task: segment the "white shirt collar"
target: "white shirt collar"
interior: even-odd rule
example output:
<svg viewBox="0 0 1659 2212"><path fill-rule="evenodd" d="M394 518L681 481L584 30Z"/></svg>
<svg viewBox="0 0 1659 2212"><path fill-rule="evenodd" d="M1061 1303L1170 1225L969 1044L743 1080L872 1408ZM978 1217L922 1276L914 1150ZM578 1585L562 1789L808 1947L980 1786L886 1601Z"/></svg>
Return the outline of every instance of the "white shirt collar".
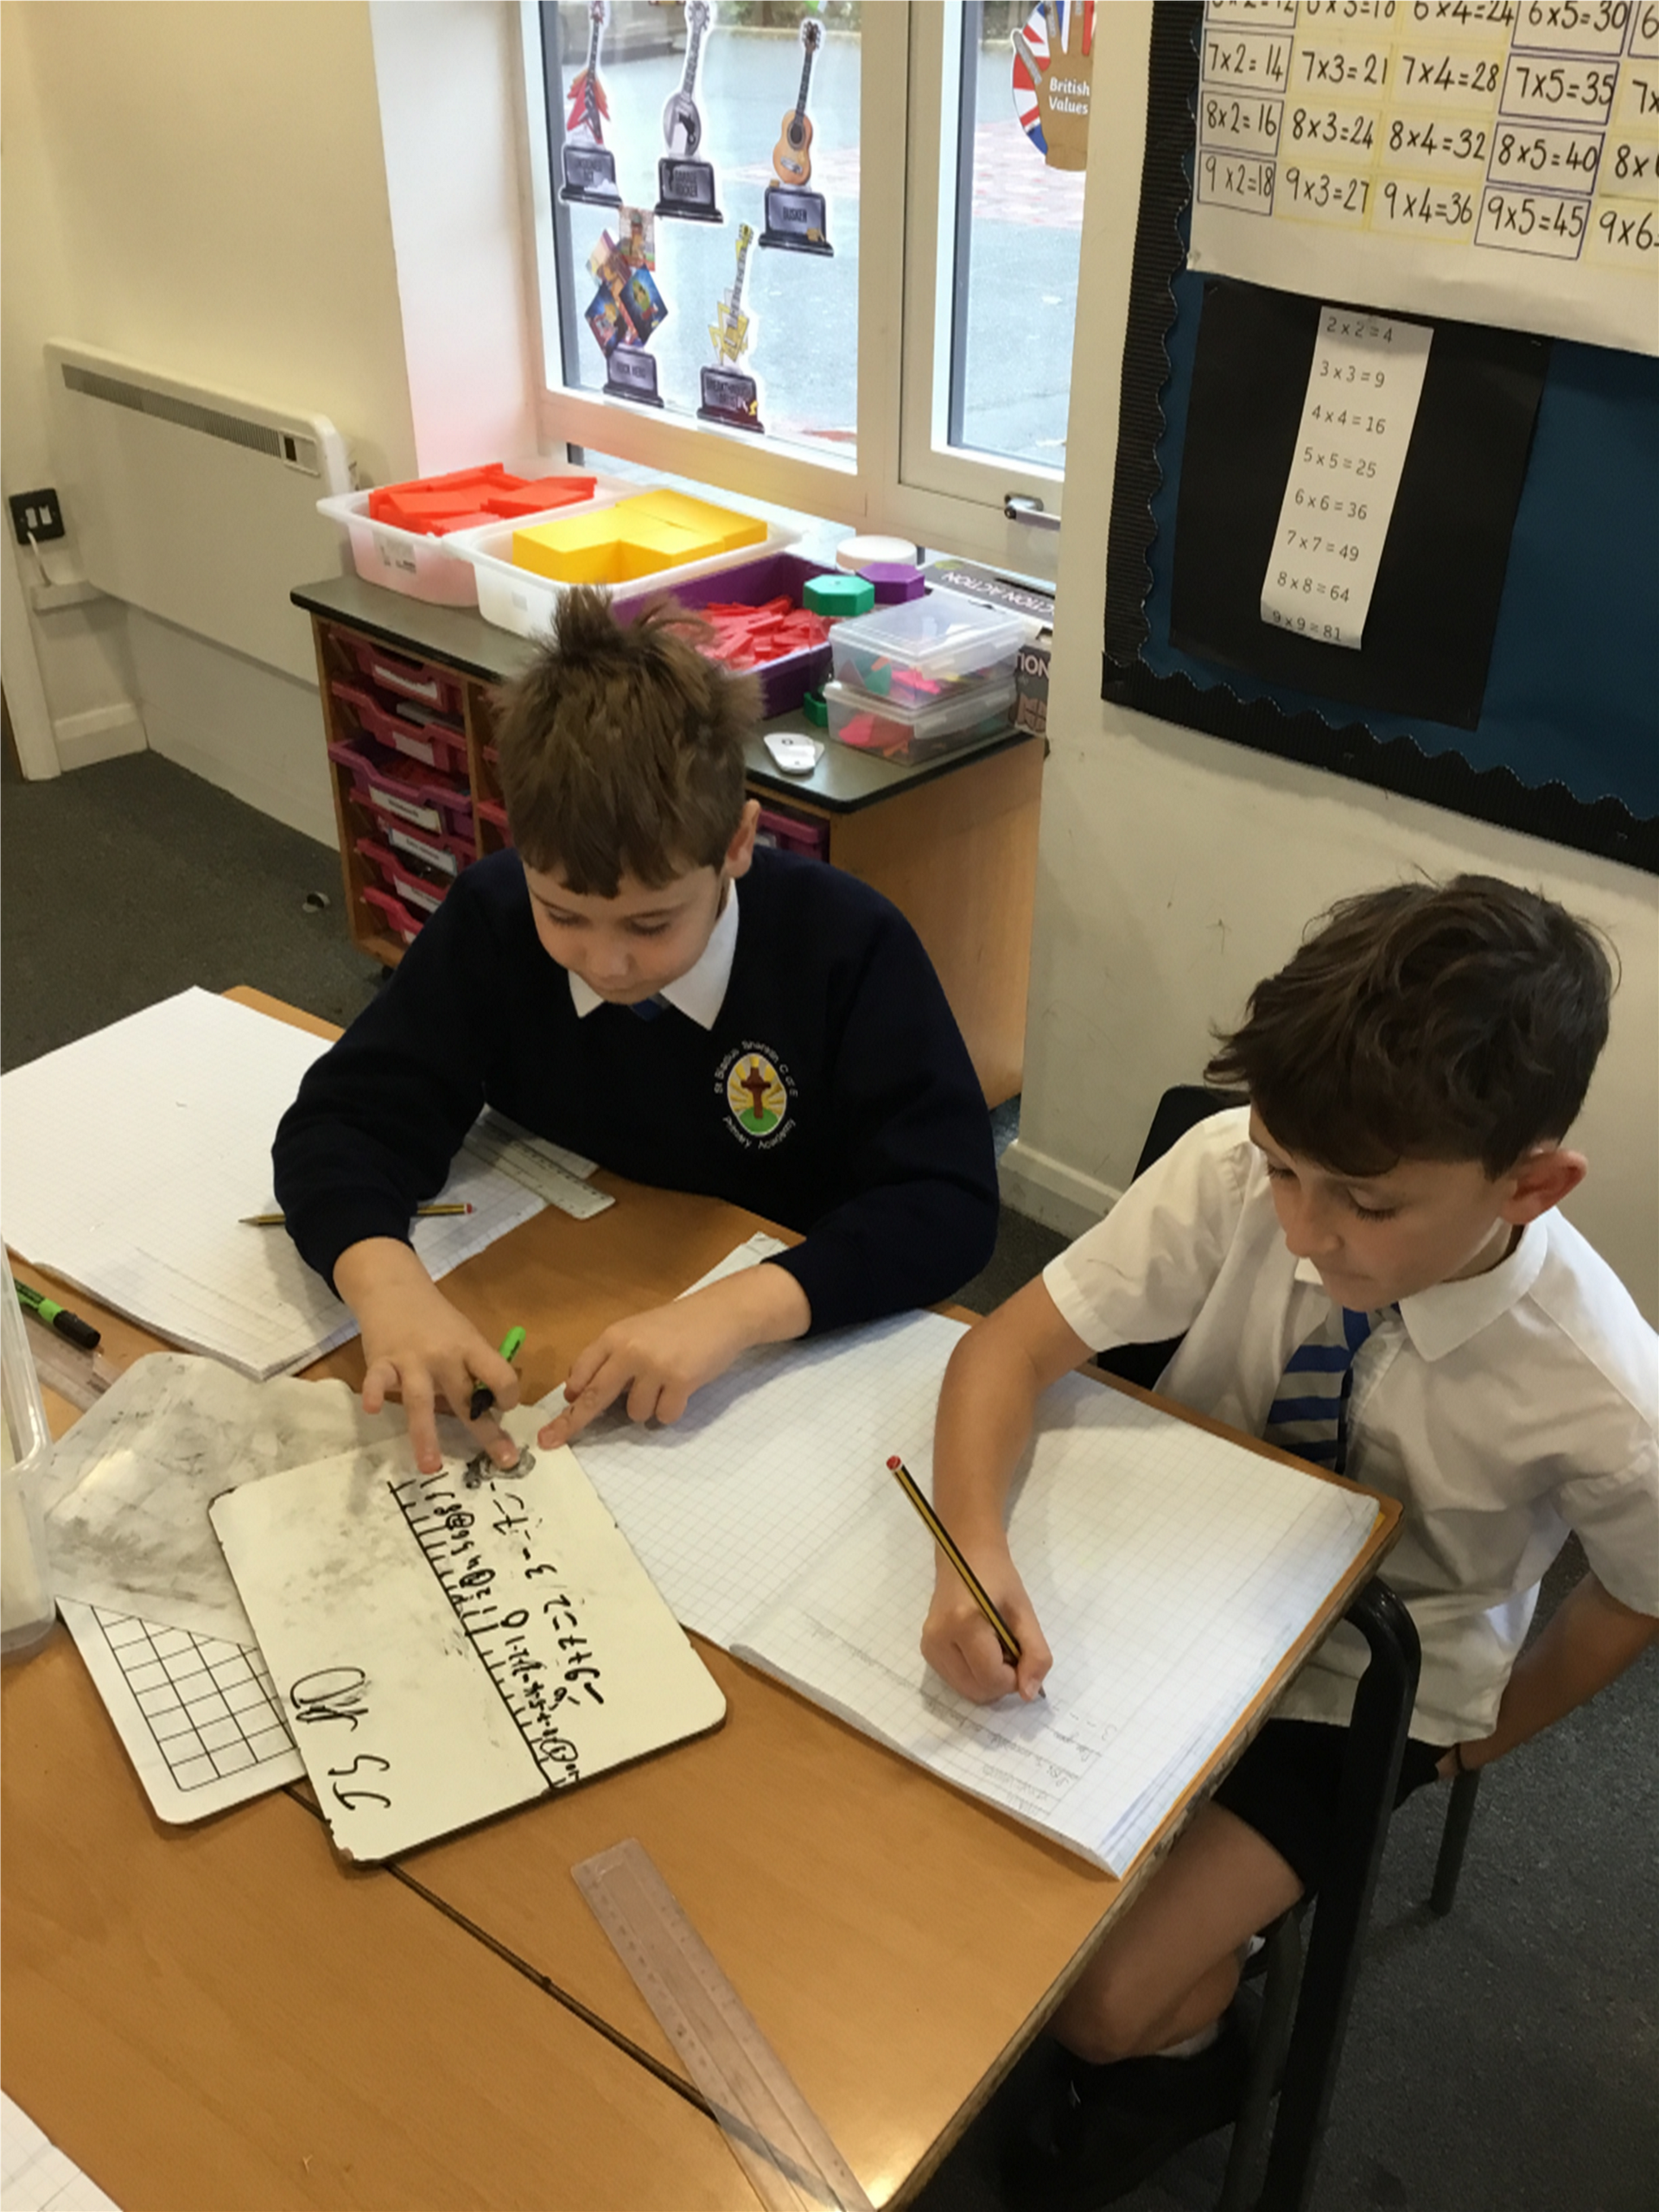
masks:
<svg viewBox="0 0 1659 2212"><path fill-rule="evenodd" d="M706 1030L711 1030L717 1019L728 989L737 944L739 901L737 883L733 881L705 948L694 965L678 978L663 987L659 996ZM584 1019L607 1001L573 970L567 970L573 1005L579 1019Z"/></svg>
<svg viewBox="0 0 1659 2212"><path fill-rule="evenodd" d="M1418 1355L1431 1362L1454 1351L1517 1303L1531 1288L1543 1266L1548 1246L1548 1214L1525 1225L1514 1248L1497 1266L1471 1278L1437 1284L1399 1300L1401 1317ZM1310 1259L1298 1261L1294 1274L1299 1282L1321 1284L1318 1268Z"/></svg>

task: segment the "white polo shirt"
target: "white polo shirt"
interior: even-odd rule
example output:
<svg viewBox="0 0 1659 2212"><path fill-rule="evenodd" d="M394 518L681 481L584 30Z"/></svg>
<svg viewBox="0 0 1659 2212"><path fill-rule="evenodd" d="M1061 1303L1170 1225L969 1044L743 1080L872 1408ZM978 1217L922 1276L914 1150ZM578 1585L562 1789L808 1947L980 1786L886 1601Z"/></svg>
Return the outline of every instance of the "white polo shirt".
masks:
<svg viewBox="0 0 1659 2212"><path fill-rule="evenodd" d="M1410 1295L1382 1318L1357 1356L1349 1415L1348 1475L1402 1502L1403 1529L1382 1572L1412 1613L1422 1644L1422 1669L1411 1733L1438 1745L1487 1735L1536 1601L1536 1585L1572 1529L1607 1592L1634 1610L1659 1616L1659 1342L1616 1275L1566 1219L1554 1211L1527 1226L1508 1258L1487 1273ZM1047 1266L1042 1280L1065 1321L1096 1350L1186 1335L1157 1387L1167 1396L1258 1437L1289 1358L1332 1304L1313 1263L1293 1259L1279 1227L1265 1165L1241 1108L1209 1118L1134 1183L1107 1217ZM1369 1650L1357 1630L1338 1624L1282 1699L1279 1711L1294 1717L1345 1723Z"/></svg>

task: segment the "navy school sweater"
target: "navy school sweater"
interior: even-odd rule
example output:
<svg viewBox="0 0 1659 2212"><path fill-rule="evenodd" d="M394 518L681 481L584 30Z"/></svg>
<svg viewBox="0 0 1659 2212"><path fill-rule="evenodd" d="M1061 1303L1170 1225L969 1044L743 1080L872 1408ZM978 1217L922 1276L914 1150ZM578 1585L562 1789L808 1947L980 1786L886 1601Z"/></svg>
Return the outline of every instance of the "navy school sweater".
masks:
<svg viewBox="0 0 1659 2212"><path fill-rule="evenodd" d="M483 1105L636 1181L717 1197L805 1233L805 1243L779 1258L809 1298L814 1333L946 1298L987 1262L995 1243L999 1200L988 1117L968 1053L928 958L909 924L885 898L839 869L760 848L740 887L738 942L725 1000L711 1032L669 1006L653 1020L608 1003L578 1019L566 973L540 946L518 858L505 851L465 870L373 1002L307 1074L274 1142L276 1195L301 1255L328 1280L341 1251L371 1236L407 1240L413 1209L443 1186L453 1156Z"/></svg>

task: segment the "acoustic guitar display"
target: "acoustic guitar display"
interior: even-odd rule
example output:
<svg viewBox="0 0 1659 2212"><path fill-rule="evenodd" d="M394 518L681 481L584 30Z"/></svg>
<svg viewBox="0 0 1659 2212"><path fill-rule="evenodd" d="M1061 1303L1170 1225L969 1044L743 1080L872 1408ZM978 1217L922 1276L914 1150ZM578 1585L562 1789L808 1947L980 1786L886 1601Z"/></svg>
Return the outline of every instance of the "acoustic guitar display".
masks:
<svg viewBox="0 0 1659 2212"><path fill-rule="evenodd" d="M740 226L737 240L737 265L734 284L717 306L715 324L709 327L718 362L735 365L747 348L750 318L742 311L741 303L747 257L753 239L753 229L747 224Z"/></svg>
<svg viewBox="0 0 1659 2212"><path fill-rule="evenodd" d="M602 120L609 117L608 103L598 74L601 41L607 16L607 0L592 0L589 8L589 41L586 63L571 85L566 133L583 143L595 146L603 145Z"/></svg>
<svg viewBox="0 0 1659 2212"><path fill-rule="evenodd" d="M688 30L688 44L680 86L668 97L662 117L664 142L670 156L686 159L697 154L702 134L702 121L694 95L702 43L710 21L710 9L707 0L690 0L685 10Z"/></svg>
<svg viewBox="0 0 1659 2212"><path fill-rule="evenodd" d="M804 186L811 177L810 147L813 128L805 113L812 67L823 41L823 27L809 17L802 22L800 34L805 54L797 104L782 119L781 134L772 154L773 168L779 183L791 187Z"/></svg>

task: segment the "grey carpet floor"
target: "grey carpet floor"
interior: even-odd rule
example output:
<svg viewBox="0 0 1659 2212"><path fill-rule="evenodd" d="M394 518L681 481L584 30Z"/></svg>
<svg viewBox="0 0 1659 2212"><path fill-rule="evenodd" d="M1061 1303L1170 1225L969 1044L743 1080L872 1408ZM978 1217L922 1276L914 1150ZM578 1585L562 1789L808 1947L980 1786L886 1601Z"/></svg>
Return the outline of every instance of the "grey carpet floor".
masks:
<svg viewBox="0 0 1659 2212"><path fill-rule="evenodd" d="M1421 1793L1394 1822L1313 2207L1318 2212L1656 2212L1659 2202L1659 1661L1652 1653L1609 1692L1485 1777L1456 1910L1437 1922L1426 1910L1445 1793ZM9 1068L189 985L250 983L344 1023L372 995L379 971L350 948L341 918L334 855L149 753L31 786L8 779L0 804L1 1065ZM995 2177L999 2145L1020 2125L1048 2061L1040 2044L1015 2073L917 2202L924 2212L1002 2212ZM1130 2212L1194 2212L1216 2202L1228 2140L1221 2134L1191 2147L1123 2202ZM961 1295L974 1310L987 1311L1036 1274L1063 1241L1019 1216L1005 1215L994 1262ZM1572 1546L1547 1580L1541 1621L1583 1567ZM306 894L320 890L332 904L307 912Z"/></svg>

